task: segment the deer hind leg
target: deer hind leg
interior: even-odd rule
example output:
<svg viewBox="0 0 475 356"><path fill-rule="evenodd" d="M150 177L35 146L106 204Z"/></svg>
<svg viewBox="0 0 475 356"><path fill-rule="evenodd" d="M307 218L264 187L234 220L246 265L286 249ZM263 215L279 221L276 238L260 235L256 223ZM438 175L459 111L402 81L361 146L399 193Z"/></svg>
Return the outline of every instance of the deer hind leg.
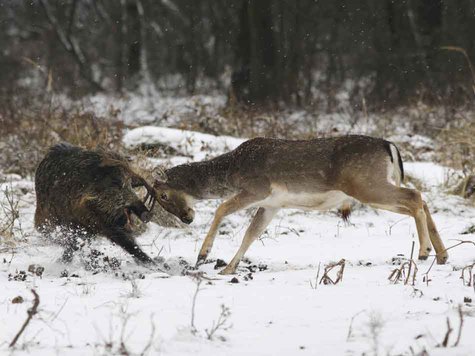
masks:
<svg viewBox="0 0 475 356"><path fill-rule="evenodd" d="M436 259L438 264L445 264L448 259L448 254L443 242L442 241L434 222L431 215L427 205L425 201L423 201L423 207L426 215L428 228L431 242L435 249L436 253Z"/></svg>
<svg viewBox="0 0 475 356"><path fill-rule="evenodd" d="M431 242L436 249L439 263L446 263L447 255L436 229L433 221L428 210L423 207L425 203L422 199L420 192L412 189L398 187L390 184L369 191L364 189L353 196L360 201L381 209L387 210L411 216L414 218L416 225L420 246L419 251L419 259L423 260L427 259L432 249Z"/></svg>
<svg viewBox="0 0 475 356"><path fill-rule="evenodd" d="M405 207L415 219L420 242L428 234L430 242L424 240L429 247L427 249L428 253L424 253L422 242L421 243L419 258L422 259L427 259L431 249L430 244L434 247L436 254L437 264L445 264L448 258L448 254L438 232L429 210L425 201L422 200L421 193L415 190L404 188L398 188L405 192L405 194L412 195L412 198L408 200L401 200L405 205Z"/></svg>
<svg viewBox="0 0 475 356"><path fill-rule="evenodd" d="M438 264L445 264L448 259L448 253L441 239L437 229L431 215L427 205L425 201L422 201L423 207L425 213L428 230L430 241L436 252L436 259ZM401 207L393 207L389 208L385 206L379 206L376 204L369 204L372 206L383 209L406 215L413 216L409 209Z"/></svg>
<svg viewBox="0 0 475 356"><path fill-rule="evenodd" d="M247 229L241 245L238 251L226 268L219 273L225 275L235 273L236 269L242 258L252 243L263 233L270 222L277 212L279 210L277 209L264 208L260 207L253 218L251 223Z"/></svg>
<svg viewBox="0 0 475 356"><path fill-rule="evenodd" d="M219 227L224 217L247 207L253 203L262 199L254 194L244 191L240 193L221 204L216 211L215 215L210 228L200 250L196 264L197 266L201 263L205 261L212 248L214 241L216 235Z"/></svg>

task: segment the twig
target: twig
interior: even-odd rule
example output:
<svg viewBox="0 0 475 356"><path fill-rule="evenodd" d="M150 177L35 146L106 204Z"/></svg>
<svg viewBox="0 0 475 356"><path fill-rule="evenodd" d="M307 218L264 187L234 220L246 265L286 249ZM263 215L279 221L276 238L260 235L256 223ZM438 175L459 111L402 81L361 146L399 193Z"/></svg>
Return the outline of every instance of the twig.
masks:
<svg viewBox="0 0 475 356"><path fill-rule="evenodd" d="M461 303L458 307L459 319L460 319L459 328L456 341L455 342L453 346L456 347L457 347L460 341L461 337L464 320L463 315L462 306Z"/></svg>
<svg viewBox="0 0 475 356"><path fill-rule="evenodd" d="M221 306L221 312L219 316L217 321L213 323L210 329L205 329L206 334L208 340L212 340L213 336L218 330L222 328L227 329L225 325L228 319L231 314L230 309L223 304Z"/></svg>
<svg viewBox="0 0 475 356"><path fill-rule="evenodd" d="M429 276L429 272L430 272L432 268L435 263L436 259L436 257L435 257L432 262L428 269L423 275L423 281L425 281L427 286L429 286L429 280L430 282Z"/></svg>
<svg viewBox="0 0 475 356"><path fill-rule="evenodd" d="M475 263L472 264L464 267L463 266L461 273L461 278L465 286L471 287L472 285L475 286L474 276L473 271L474 266L475 268ZM468 273L468 280L467 282L465 277Z"/></svg>
<svg viewBox="0 0 475 356"><path fill-rule="evenodd" d="M68 301L68 297L64 302L60 308L53 316L49 322L50 323L52 323L55 319L56 321L56 319L62 311L64 307Z"/></svg>
<svg viewBox="0 0 475 356"><path fill-rule="evenodd" d="M414 287L415 282L415 278L417 271L417 267L413 259L413 255L415 243L413 240L411 250L410 261L408 269L408 273L407 277L405 281L405 285L407 285L408 282L411 275L412 264L413 266L414 264L414 271L412 284Z"/></svg>
<svg viewBox="0 0 475 356"><path fill-rule="evenodd" d="M453 330L450 324L450 321L448 317L447 318L447 330L444 338L442 342L439 346L441 346L445 348L447 347L450 335Z"/></svg>
<svg viewBox="0 0 475 356"><path fill-rule="evenodd" d="M208 281L214 281L221 280L218 278L212 278L205 275L205 272L201 271L191 271L187 270L183 272L185 276L189 276L193 279L200 279Z"/></svg>
<svg viewBox="0 0 475 356"><path fill-rule="evenodd" d="M427 271L424 274L424 281L426 281L428 287L428 285L430 280L429 277L429 273L434 265L438 254L445 252L449 250L457 247L464 244L473 244L475 247L475 242L470 240L463 240L455 239L455 241L459 241L458 243L445 249L446 250L441 251L435 255L433 260Z"/></svg>
<svg viewBox="0 0 475 356"><path fill-rule="evenodd" d="M197 331L195 324L195 312L196 302L197 296L200 290L200 287L203 280L200 275L194 275L194 279L196 284L196 289L192 300L191 319L191 331L194 333L198 332Z"/></svg>
<svg viewBox="0 0 475 356"><path fill-rule="evenodd" d="M37 309L39 305L40 301L39 297L35 290L33 289L30 291L34 294L34 299L32 308L28 309L27 314L28 314L27 318L23 324L21 328L12 341L9 345L10 348L14 347L19 338L22 334L35 314L37 313Z"/></svg>
<svg viewBox="0 0 475 356"><path fill-rule="evenodd" d="M346 259L341 259L340 261L335 263L331 263L326 266L325 266L323 275L321 279L320 280L319 284L323 283L324 285L330 284L334 285L342 281L346 261L344 260ZM338 266L340 267L338 271L337 272L336 279L334 280L330 277L329 277L328 273L334 268L336 267Z"/></svg>
<svg viewBox="0 0 475 356"><path fill-rule="evenodd" d="M403 218L402 218L398 220L392 224L389 225L389 235L393 234L392 233L392 228L399 223L409 218L405 217Z"/></svg>
<svg viewBox="0 0 475 356"><path fill-rule="evenodd" d="M310 285L312 289L317 289L318 285L319 276L320 274L321 262L319 262L317 272L315 279L315 284L312 283L312 280L309 280Z"/></svg>
<svg viewBox="0 0 475 356"><path fill-rule="evenodd" d="M349 341L352 335L352 328L354 320L357 316L366 311L365 309L362 310L352 316L352 318L351 318L346 340Z"/></svg>
<svg viewBox="0 0 475 356"><path fill-rule="evenodd" d="M400 267L393 270L388 278L395 285L399 280L404 280L404 285L408 284L412 275L412 286L416 285L415 284L415 280L418 270L417 265L413 259L413 256L415 243L413 240L411 251L411 256L409 261L402 263ZM407 275L406 272L406 267L407 269Z"/></svg>
<svg viewBox="0 0 475 356"><path fill-rule="evenodd" d="M141 356L148 354L153 344L153 342L155 335L156 329L155 324L153 319L154 317L153 313L150 318L151 320L151 332L149 340L147 344L144 348L140 355Z"/></svg>

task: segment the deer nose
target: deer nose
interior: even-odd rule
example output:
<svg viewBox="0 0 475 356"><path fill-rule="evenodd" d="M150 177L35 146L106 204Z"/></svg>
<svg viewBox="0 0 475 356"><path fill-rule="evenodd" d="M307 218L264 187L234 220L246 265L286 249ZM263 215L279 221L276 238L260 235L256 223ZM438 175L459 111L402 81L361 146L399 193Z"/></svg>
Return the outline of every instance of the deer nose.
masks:
<svg viewBox="0 0 475 356"><path fill-rule="evenodd" d="M187 224L191 224L192 220L193 222L193 217L188 215L183 216L181 217L181 221Z"/></svg>

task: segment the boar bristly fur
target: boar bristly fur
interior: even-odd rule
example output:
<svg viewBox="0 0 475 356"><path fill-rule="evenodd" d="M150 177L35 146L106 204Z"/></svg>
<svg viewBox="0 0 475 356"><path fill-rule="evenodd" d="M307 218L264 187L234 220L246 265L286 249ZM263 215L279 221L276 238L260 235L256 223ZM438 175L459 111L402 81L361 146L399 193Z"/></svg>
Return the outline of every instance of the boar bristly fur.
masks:
<svg viewBox="0 0 475 356"><path fill-rule="evenodd" d="M52 232L59 229L65 234L58 240L66 248L62 258L66 262L71 260L74 251L78 249L78 239L90 238L98 234L104 235L129 253L141 264L150 264L154 261L141 250L135 241L132 234L131 216L132 212L143 221L148 221L150 215L148 209L135 193L133 187L144 186L149 190L149 186L142 178L132 171L124 158L117 154L100 149L87 150L65 143L52 146L37 168L35 178L35 186L37 202L35 216L35 227L41 232L52 237Z"/></svg>

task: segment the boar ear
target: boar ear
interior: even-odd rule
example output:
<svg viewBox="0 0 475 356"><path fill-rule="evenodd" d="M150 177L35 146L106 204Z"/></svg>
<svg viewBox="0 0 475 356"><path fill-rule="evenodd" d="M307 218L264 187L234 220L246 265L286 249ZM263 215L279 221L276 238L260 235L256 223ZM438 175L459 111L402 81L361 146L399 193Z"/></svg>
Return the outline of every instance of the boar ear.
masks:
<svg viewBox="0 0 475 356"><path fill-rule="evenodd" d="M100 163L100 167L124 167L125 169L126 164L124 161L111 157L107 157L102 158Z"/></svg>
<svg viewBox="0 0 475 356"><path fill-rule="evenodd" d="M159 180L155 180L153 186L155 189L164 190L168 188L168 184L166 182Z"/></svg>
<svg viewBox="0 0 475 356"><path fill-rule="evenodd" d="M90 208L97 199L97 197L90 194L84 194L77 202L78 207L81 208Z"/></svg>
<svg viewBox="0 0 475 356"><path fill-rule="evenodd" d="M167 180L167 176L164 169L162 167L158 166L154 168L152 172L152 178L159 181L166 182Z"/></svg>

